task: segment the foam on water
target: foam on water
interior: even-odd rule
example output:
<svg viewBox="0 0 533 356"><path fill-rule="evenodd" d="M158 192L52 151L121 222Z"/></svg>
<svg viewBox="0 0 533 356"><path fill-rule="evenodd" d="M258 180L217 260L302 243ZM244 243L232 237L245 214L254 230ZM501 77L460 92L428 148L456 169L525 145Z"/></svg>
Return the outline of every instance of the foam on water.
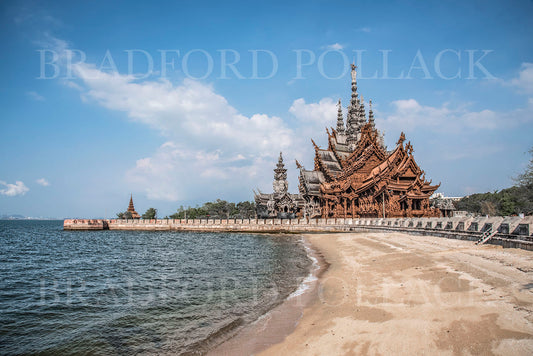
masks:
<svg viewBox="0 0 533 356"><path fill-rule="evenodd" d="M303 245L308 257L312 262L309 274L304 278L296 290L289 295L288 300L293 298L301 295L307 291L315 281L317 281L316 273L320 268L317 258L315 257L311 248L303 239L300 240Z"/></svg>

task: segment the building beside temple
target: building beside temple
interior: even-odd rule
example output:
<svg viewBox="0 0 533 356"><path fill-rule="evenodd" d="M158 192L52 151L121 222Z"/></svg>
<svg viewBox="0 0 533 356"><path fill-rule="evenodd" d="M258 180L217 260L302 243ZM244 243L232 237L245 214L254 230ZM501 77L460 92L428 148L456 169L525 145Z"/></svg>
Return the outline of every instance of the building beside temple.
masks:
<svg viewBox="0 0 533 356"><path fill-rule="evenodd" d="M288 191L287 170L284 165L282 154L281 151L276 168L274 170L273 193L269 194L265 194L261 192L255 193L254 191L257 215L260 218L294 218L301 215L301 208L303 204L303 198L298 194L290 194Z"/></svg>
<svg viewBox="0 0 533 356"><path fill-rule="evenodd" d="M430 198L430 206L437 208L441 211L441 217L450 217L454 216L455 209L454 202L458 201L462 198L458 197L445 197L443 193L435 193Z"/></svg>
<svg viewBox="0 0 533 356"><path fill-rule="evenodd" d="M356 66L352 65L351 99L345 124L341 104L339 99L336 128L326 129L328 140L328 148L319 148L312 139L315 152L313 170L307 170L296 160L296 166L300 170L299 181L299 194L294 195L287 192L286 175L281 155L274 181L274 194L256 194L256 201L259 217L263 217L263 212L268 211L268 217L278 216L286 210L297 217L347 218L370 217L437 217L442 214L438 208L430 206L429 198L440 186L426 180L425 173L417 164L413 155L414 149L402 132L393 150L387 151L383 135L375 126L371 100L369 103L368 120L366 114L363 97L359 98L357 90ZM282 193L276 191L279 184L285 184ZM277 172L281 165L283 173L280 177ZM281 178L286 183L276 183Z"/></svg>

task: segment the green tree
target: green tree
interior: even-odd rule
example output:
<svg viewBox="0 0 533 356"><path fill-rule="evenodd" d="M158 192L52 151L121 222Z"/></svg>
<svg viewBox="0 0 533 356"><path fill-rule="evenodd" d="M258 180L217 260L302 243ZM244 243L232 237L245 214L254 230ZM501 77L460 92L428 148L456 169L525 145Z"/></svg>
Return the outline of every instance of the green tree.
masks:
<svg viewBox="0 0 533 356"><path fill-rule="evenodd" d="M254 218L255 216L255 211L256 207L254 202L244 201L245 202L240 202L236 204L236 207L238 211L238 218L243 218L245 219L250 218Z"/></svg>
<svg viewBox="0 0 533 356"><path fill-rule="evenodd" d="M157 209L153 208L149 208L142 216L142 220L143 219L149 220L158 218L157 217Z"/></svg>
<svg viewBox="0 0 533 356"><path fill-rule="evenodd" d="M497 215L497 212L495 204L493 202L486 200L485 200L481 202L481 213L484 215L492 216Z"/></svg>
<svg viewBox="0 0 533 356"><path fill-rule="evenodd" d="M120 212L116 214L118 219L131 219L133 218L131 212L127 211L125 212Z"/></svg>
<svg viewBox="0 0 533 356"><path fill-rule="evenodd" d="M207 202L200 206L183 208L185 207L181 206L178 208L176 213L170 215L170 218L175 219L182 219L186 218L190 219L209 218L218 218L222 219L231 218L251 218L255 217L255 203L251 202L241 202L236 204L219 199L211 202Z"/></svg>
<svg viewBox="0 0 533 356"><path fill-rule="evenodd" d="M474 194L463 198L455 204L457 210L463 210L477 214L498 215L507 216L522 213L529 214L533 213L533 147L529 151L532 157L525 171L514 179L517 183L515 186L498 191L484 193Z"/></svg>

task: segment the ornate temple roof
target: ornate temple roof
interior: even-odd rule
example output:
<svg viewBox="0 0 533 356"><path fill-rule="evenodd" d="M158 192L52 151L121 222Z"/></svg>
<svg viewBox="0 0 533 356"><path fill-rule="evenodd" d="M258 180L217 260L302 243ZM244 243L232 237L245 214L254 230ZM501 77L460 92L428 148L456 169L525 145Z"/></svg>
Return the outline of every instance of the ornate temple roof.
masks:
<svg viewBox="0 0 533 356"><path fill-rule="evenodd" d="M431 185L431 181L426 181L424 171L420 169L413 157L413 148L410 142L404 145L405 135L401 134L396 146L391 152L384 145L383 134L376 130L371 100L369 103L369 112L367 121L363 98L358 96L355 66L352 66L352 93L345 124L343 119L341 101L338 102L337 123L336 128L326 129L328 137L328 148L321 148L312 140L315 151L314 165L313 170L307 170L297 162L297 166L300 170L299 185L300 193L305 197L318 197L331 201L331 207L343 210L345 215L347 206L340 206L341 197L352 200L360 197L364 200L358 204L365 205L360 209L376 209L376 201L386 199L377 195L388 193L389 204L398 204L404 201L419 201L414 209L432 213L426 203L428 198L440 185ZM326 215L330 203L326 203ZM389 208L399 210L398 205ZM358 208L353 210L353 215Z"/></svg>

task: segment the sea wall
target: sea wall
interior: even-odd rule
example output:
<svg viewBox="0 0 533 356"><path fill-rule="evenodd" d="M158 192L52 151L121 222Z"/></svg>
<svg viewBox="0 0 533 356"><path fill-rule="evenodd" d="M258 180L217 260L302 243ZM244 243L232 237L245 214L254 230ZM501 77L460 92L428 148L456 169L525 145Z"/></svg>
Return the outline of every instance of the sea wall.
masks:
<svg viewBox="0 0 533 356"><path fill-rule="evenodd" d="M187 231L210 232L249 232L272 233L305 233L367 231L395 231L415 234L436 236L466 240L477 241L493 231L493 236L487 243L495 244L503 246L533 250L533 216L523 218L517 217L463 217L441 218L382 218L346 219L176 219L140 220L112 219L108 220L96 219L64 219L64 230L133 230L156 231Z"/></svg>

